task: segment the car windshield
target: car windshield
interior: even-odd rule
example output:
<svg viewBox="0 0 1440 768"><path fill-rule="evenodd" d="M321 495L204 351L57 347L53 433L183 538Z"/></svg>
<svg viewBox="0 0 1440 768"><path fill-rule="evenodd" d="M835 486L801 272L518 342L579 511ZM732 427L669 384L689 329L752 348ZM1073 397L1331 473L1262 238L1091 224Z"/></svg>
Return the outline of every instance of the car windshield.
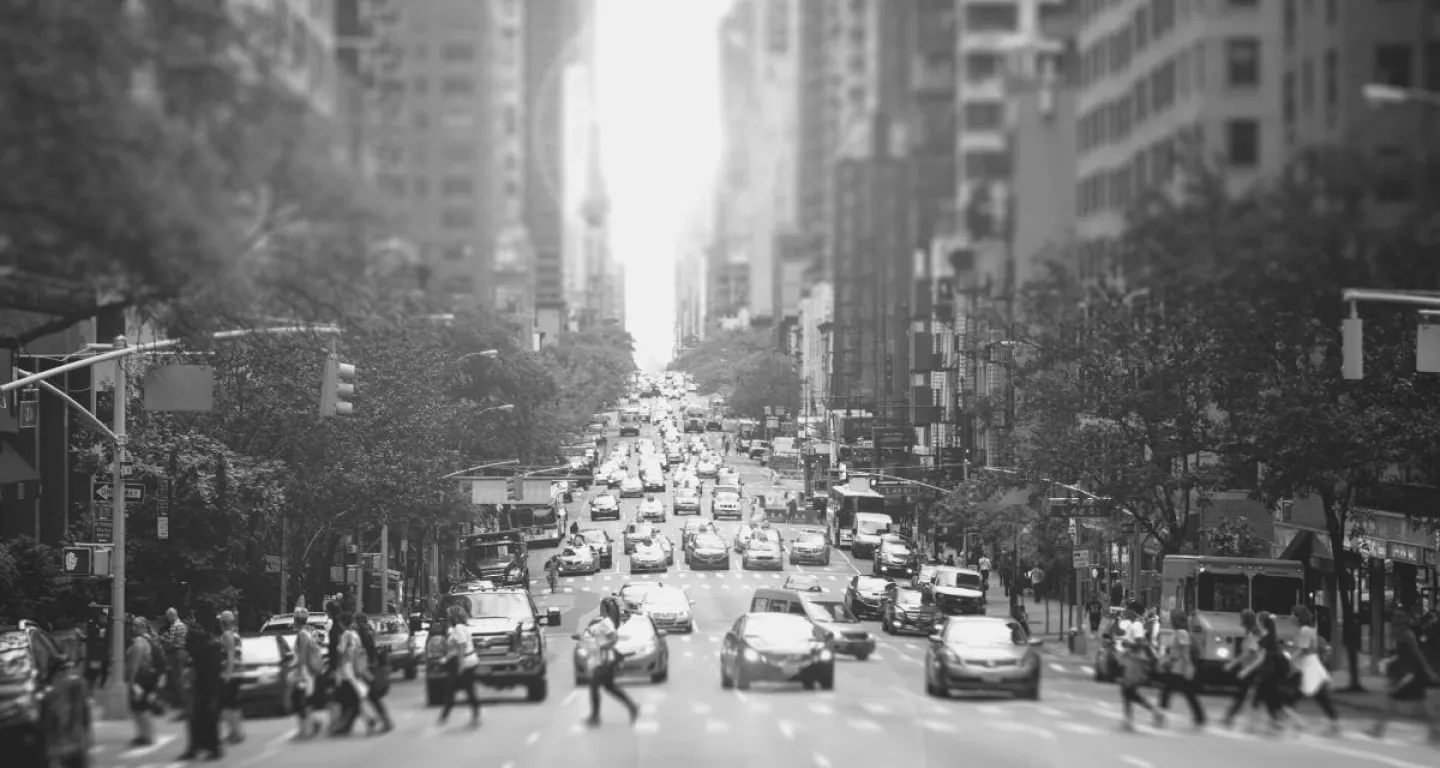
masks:
<svg viewBox="0 0 1440 768"><path fill-rule="evenodd" d="M656 529L646 524L638 524L633 526L630 536L637 538L646 538L651 537L657 534Z"/></svg>
<svg viewBox="0 0 1440 768"><path fill-rule="evenodd" d="M273 636L263 636L259 637L241 637L240 657L245 665L279 665L282 661L280 648Z"/></svg>
<svg viewBox="0 0 1440 768"><path fill-rule="evenodd" d="M654 583L631 583L623 587L620 593L625 599L637 602L643 601L643 599L649 591L659 588L659 585Z"/></svg>
<svg viewBox="0 0 1440 768"><path fill-rule="evenodd" d="M721 537L713 533L704 533L697 536L695 540L695 547L702 549L724 549L726 545Z"/></svg>
<svg viewBox="0 0 1440 768"><path fill-rule="evenodd" d="M1017 622L986 621L976 621L952 620L947 625L944 632L944 639L947 644L968 646L1007 646L1024 645L1028 642L1025 632Z"/></svg>
<svg viewBox="0 0 1440 768"><path fill-rule="evenodd" d="M643 604L647 607L666 609L676 609L689 607L689 598L682 590L663 588L649 591L644 595Z"/></svg>
<svg viewBox="0 0 1440 768"><path fill-rule="evenodd" d="M770 552L775 550L775 543L767 538L759 537L753 537L749 544L749 549L752 551Z"/></svg>
<svg viewBox="0 0 1440 768"><path fill-rule="evenodd" d="M508 618L518 620L528 620L534 618L527 595L514 592L495 592L493 593L467 593L448 595L442 600L442 608L448 609L452 605L459 606L466 612L467 618Z"/></svg>
<svg viewBox="0 0 1440 768"><path fill-rule="evenodd" d="M618 637L622 642L641 643L652 640L656 637L656 630L653 623L649 618L642 615L632 615L618 627Z"/></svg>
<svg viewBox="0 0 1440 768"><path fill-rule="evenodd" d="M614 497L608 494L603 494L596 497L594 501L598 505L606 505L615 503Z"/></svg>
<svg viewBox="0 0 1440 768"><path fill-rule="evenodd" d="M864 535L876 535L889 529L890 521L882 521L862 520L857 523L857 533Z"/></svg>
<svg viewBox="0 0 1440 768"><path fill-rule="evenodd" d="M857 580L856 589L862 592L879 592L884 591L890 582L883 579L870 577L862 577Z"/></svg>
<svg viewBox="0 0 1440 768"><path fill-rule="evenodd" d="M26 679L34 672L34 664L26 630L0 632L0 678L9 681Z"/></svg>
<svg viewBox="0 0 1440 768"><path fill-rule="evenodd" d="M590 555L588 548L576 549L571 547L567 547L563 550L562 557L589 557Z"/></svg>
<svg viewBox="0 0 1440 768"><path fill-rule="evenodd" d="M845 604L839 601L805 601L806 611L812 620L831 622L855 623L859 621Z"/></svg>
<svg viewBox="0 0 1440 768"><path fill-rule="evenodd" d="M885 545L882 550L884 554L899 557L906 557L910 555L910 550L903 544L896 543Z"/></svg>
<svg viewBox="0 0 1440 768"><path fill-rule="evenodd" d="M979 573L960 570L946 569L939 569L937 574L935 583L940 587L953 588L980 589L982 585Z"/></svg>
<svg viewBox="0 0 1440 768"><path fill-rule="evenodd" d="M825 538L822 534L810 533L808 534L803 534L797 538L796 543L815 546L823 546L825 543Z"/></svg>
<svg viewBox="0 0 1440 768"><path fill-rule="evenodd" d="M297 631L292 617L286 616L283 621L277 621L275 616L262 627L261 633L269 635L293 633ZM304 626L309 629L322 632L329 629L329 617L310 615Z"/></svg>
<svg viewBox="0 0 1440 768"><path fill-rule="evenodd" d="M409 634L408 622L398 616L387 616L389 617L375 618L370 619L375 633L380 635L403 634Z"/></svg>
<svg viewBox="0 0 1440 768"><path fill-rule="evenodd" d="M698 493L693 489L687 488L683 488L676 493L677 498L692 499L698 497Z"/></svg>
<svg viewBox="0 0 1440 768"><path fill-rule="evenodd" d="M730 492L721 492L716 494L715 501L721 503L738 503L739 499L737 494Z"/></svg>
<svg viewBox="0 0 1440 768"><path fill-rule="evenodd" d="M922 593L914 590L902 590L897 593L895 600L897 605L908 607L917 607L923 605Z"/></svg>
<svg viewBox="0 0 1440 768"><path fill-rule="evenodd" d="M789 614L769 613L751 614L745 623L744 635L746 639L758 639L776 642L802 642L815 639L815 629L806 618Z"/></svg>

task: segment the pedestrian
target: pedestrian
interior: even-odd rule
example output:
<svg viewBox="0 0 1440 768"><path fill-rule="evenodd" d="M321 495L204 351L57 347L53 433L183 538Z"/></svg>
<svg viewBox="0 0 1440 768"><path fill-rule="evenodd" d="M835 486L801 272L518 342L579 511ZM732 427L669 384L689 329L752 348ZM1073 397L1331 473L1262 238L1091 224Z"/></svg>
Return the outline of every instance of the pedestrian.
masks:
<svg viewBox="0 0 1440 768"><path fill-rule="evenodd" d="M1336 735L1339 731L1338 715L1330 696L1331 678L1322 654L1321 642L1314 625L1313 614L1306 606L1299 605L1291 612L1300 628L1294 642L1294 664L1300 676L1299 692L1301 696L1313 699L1329 720L1327 735Z"/></svg>
<svg viewBox="0 0 1440 768"><path fill-rule="evenodd" d="M352 727L358 711L358 702L354 699L352 691L340 684L339 669L341 639L344 631L340 621L342 607L340 601L330 600L325 603L325 610L330 623L327 639L326 667L324 684L328 693L327 702L329 713L329 735L339 736L348 734Z"/></svg>
<svg viewBox="0 0 1440 768"><path fill-rule="evenodd" d="M231 745L244 742L243 719L239 697L243 668L241 656L242 649L238 631L238 622L235 613L228 610L221 613L219 620L221 629L220 642L223 660L222 676L223 684L220 700L220 709L221 721L226 731L225 741Z"/></svg>
<svg viewBox="0 0 1440 768"><path fill-rule="evenodd" d="M87 623L85 641L85 653L86 663L84 676L92 696L107 685L111 660L109 610L102 610L99 615L93 618Z"/></svg>
<svg viewBox="0 0 1440 768"><path fill-rule="evenodd" d="M1085 606L1085 611L1088 619L1091 637L1098 637L1100 625L1103 613L1103 608L1096 594L1092 593L1089 600Z"/></svg>
<svg viewBox="0 0 1440 768"><path fill-rule="evenodd" d="M1289 710L1291 680L1294 668L1278 636L1278 630L1274 614L1263 612L1257 616L1261 632L1260 647L1263 660L1256 679L1256 699L1264 705L1271 715L1272 729L1281 730L1294 716Z"/></svg>
<svg viewBox="0 0 1440 768"><path fill-rule="evenodd" d="M290 676L290 701L297 718L297 739L308 739L318 735L322 725L312 714L312 707L316 704L317 688L316 683L317 677L323 670L320 649L312 628L308 626L309 611L302 607L297 607L293 614L294 627L296 632Z"/></svg>
<svg viewBox="0 0 1440 768"><path fill-rule="evenodd" d="M478 727L480 722L480 704L476 689L475 672L478 660L464 610L459 605L451 605L447 611L446 618L448 626L445 636L447 680L445 702L440 714L439 724L444 727L453 708L456 694L462 689L466 692L471 711L470 728Z"/></svg>
<svg viewBox="0 0 1440 768"><path fill-rule="evenodd" d="M151 746L154 742L155 732L151 715L157 704L155 699L163 671L155 668L154 661L158 657L151 645L150 627L146 618L134 617L128 627L128 637L124 671L130 710L136 731L135 737L131 742L132 747Z"/></svg>
<svg viewBox="0 0 1440 768"><path fill-rule="evenodd" d="M1035 604L1041 604L1041 591L1040 586L1043 581L1045 574L1043 570L1037 566L1029 571L1028 575L1031 587L1033 599Z"/></svg>
<svg viewBox="0 0 1440 768"><path fill-rule="evenodd" d="M1122 621L1117 651L1120 657L1122 668L1120 684L1124 719L1121 730L1134 731L1133 708L1137 704L1152 714L1155 726L1160 728L1165 722L1165 716L1140 693L1139 689L1149 678L1154 659L1153 649L1146 637L1140 615L1143 609L1137 604L1131 604L1126 610Z"/></svg>
<svg viewBox="0 0 1440 768"><path fill-rule="evenodd" d="M1011 615L1012 619L1019 623L1025 631L1027 638L1031 635L1030 629L1028 623L1028 614L1022 601L1013 601L1011 607Z"/></svg>
<svg viewBox="0 0 1440 768"><path fill-rule="evenodd" d="M1198 698L1198 688L1196 677L1199 654L1197 645L1191 633L1193 625L1190 617L1181 609L1173 609L1170 614L1173 636L1165 648L1160 661L1161 675L1161 690L1158 708L1167 712L1172 694L1179 691L1189 705L1196 730L1203 730L1206 724L1206 713Z"/></svg>
<svg viewBox="0 0 1440 768"><path fill-rule="evenodd" d="M166 623L160 638L167 662L164 689L167 703L177 711L176 720L183 720L189 709L186 693L188 689L184 679L187 667L185 650L188 625L182 621L176 608L172 607L166 610L165 619Z"/></svg>
<svg viewBox="0 0 1440 768"><path fill-rule="evenodd" d="M988 591L990 584L990 573L992 569L992 565L991 561L986 555L982 553L978 563L981 576L982 590Z"/></svg>
<svg viewBox="0 0 1440 768"><path fill-rule="evenodd" d="M180 760L193 760L202 752L212 759L220 759L223 755L219 731L220 704L224 659L219 638L222 632L214 606L201 600L196 604L194 624L188 629L186 652L191 664L191 690L189 695L191 709L187 717L188 745Z"/></svg>
<svg viewBox="0 0 1440 768"><path fill-rule="evenodd" d="M376 732L379 718L369 700L368 669L366 653L363 644L357 631L355 614L347 611L340 614L340 622L342 633L338 648L339 658L337 668L339 688L351 691L347 695L357 701L357 714L365 719L367 736Z"/></svg>
<svg viewBox="0 0 1440 768"><path fill-rule="evenodd" d="M1260 647L1262 634L1256 613L1250 609L1245 609L1239 614L1243 634L1237 656L1225 665L1225 670L1235 675L1237 687L1224 719L1225 728L1231 728L1238 714L1248 700L1254 699L1255 705L1260 703L1258 697L1254 695L1259 672L1264 662L1264 655Z"/></svg>
<svg viewBox="0 0 1440 768"><path fill-rule="evenodd" d="M639 708L622 689L618 687L615 680L618 667L622 659L616 647L618 643L618 629L623 620L619 602L612 595L602 600L598 614L581 635L580 644L589 682L591 712L585 723L592 727L600 726L600 693L602 689L624 705L628 710L632 725L639 717Z"/></svg>
<svg viewBox="0 0 1440 768"><path fill-rule="evenodd" d="M387 649L379 647L374 638L375 627L366 614L356 614L356 630L364 650L367 664L365 680L369 687L368 701L380 723L379 732L383 734L395 729L393 723L383 700L390 690L391 670Z"/></svg>
<svg viewBox="0 0 1440 768"><path fill-rule="evenodd" d="M1440 746L1440 716L1427 700L1427 686L1437 679L1424 654L1410 618L1404 610L1396 608L1391 614L1391 627L1394 640L1394 652L1384 663L1389 696L1386 708L1369 733L1376 739L1383 738L1389 723L1399 712L1402 707L1417 709L1428 724L1428 740L1433 745Z"/></svg>

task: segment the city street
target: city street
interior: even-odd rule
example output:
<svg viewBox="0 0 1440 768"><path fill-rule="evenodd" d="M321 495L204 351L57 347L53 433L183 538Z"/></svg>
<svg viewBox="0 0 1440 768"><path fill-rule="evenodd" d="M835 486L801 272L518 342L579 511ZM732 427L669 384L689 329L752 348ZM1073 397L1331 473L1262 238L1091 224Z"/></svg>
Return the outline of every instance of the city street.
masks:
<svg viewBox="0 0 1440 768"><path fill-rule="evenodd" d="M397 682L388 700L398 730L381 738L356 737L292 744L293 720L273 718L248 722L248 741L232 749L226 764L263 767L432 765L459 759L497 768L684 765L702 757L704 765L742 765L749 761L795 766L954 765L961 756L978 765L1086 768L1258 765L1301 758L1309 768L1434 768L1438 756L1415 724L1398 722L1383 743L1357 734L1367 723L1350 722L1338 739L1306 735L1275 738L1216 728L1202 735L1192 731L1184 705L1175 701L1169 726L1158 730L1142 724L1136 734L1121 734L1118 688L1093 682L1087 660L1063 655L1064 648L1048 648L1040 702L987 698L935 699L924 694L922 675L927 639L885 635L875 622L866 622L879 639L879 650L864 663L841 656L834 692L805 692L797 686L757 688L748 692L721 690L717 656L725 629L746 610L754 588L777 585L797 570L818 575L828 595L839 597L857 568L844 552L823 568L788 566L781 573L745 573L735 559L729 572L690 572L677 554L677 565L658 579L685 589L693 601L696 632L666 637L672 657L668 683L627 685L644 712L632 728L621 706L607 698L602 705L604 724L595 730L581 724L589 709L587 690L573 686L572 633L587 623L602 597L616 591L631 577L619 544L623 523L600 523L616 540L615 568L594 576L566 578L560 593L548 594L542 577L532 586L539 608L560 607L565 625L548 633L551 688L547 702L528 705L515 692L482 691L489 699L479 731L468 730L463 706L446 728L436 725L437 711L423 707L421 682ZM162 741L153 748L125 750L128 725L102 724L97 764L158 768L171 765L184 746L178 723L164 723ZM768 472L747 460L733 460L747 484L768 485ZM590 528L586 499L576 498L571 518ZM991 591L990 615L1004 614L1004 599L997 584ZM532 552L531 570L538 575L554 549ZM678 545L684 518L671 517L664 526ZM629 519L638 500L623 500L623 519ZM1209 698L1212 719L1221 711L1221 698ZM798 526L779 525L787 541Z"/></svg>

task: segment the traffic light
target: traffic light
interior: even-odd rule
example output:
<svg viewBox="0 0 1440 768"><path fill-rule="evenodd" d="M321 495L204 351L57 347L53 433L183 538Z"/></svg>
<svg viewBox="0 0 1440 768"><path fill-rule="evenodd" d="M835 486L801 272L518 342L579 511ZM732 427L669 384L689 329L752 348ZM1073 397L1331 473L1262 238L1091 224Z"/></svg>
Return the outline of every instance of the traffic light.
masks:
<svg viewBox="0 0 1440 768"><path fill-rule="evenodd" d="M514 475L507 478L507 498L512 501L519 501L523 499L522 484L522 478L518 475Z"/></svg>
<svg viewBox="0 0 1440 768"><path fill-rule="evenodd" d="M1350 317L1342 320L1342 375L1345 380L1359 380L1364 378L1363 339L1363 319L1356 317Z"/></svg>
<svg viewBox="0 0 1440 768"><path fill-rule="evenodd" d="M353 382L356 376L356 368L352 365L339 362L335 356L331 355L326 360L323 379L320 406L320 417L327 418L338 414L348 415L353 413L354 407L352 400L355 394L355 386Z"/></svg>
<svg viewBox="0 0 1440 768"><path fill-rule="evenodd" d="M68 576L91 576L93 571L92 550L87 547L65 547L62 553L62 573Z"/></svg>

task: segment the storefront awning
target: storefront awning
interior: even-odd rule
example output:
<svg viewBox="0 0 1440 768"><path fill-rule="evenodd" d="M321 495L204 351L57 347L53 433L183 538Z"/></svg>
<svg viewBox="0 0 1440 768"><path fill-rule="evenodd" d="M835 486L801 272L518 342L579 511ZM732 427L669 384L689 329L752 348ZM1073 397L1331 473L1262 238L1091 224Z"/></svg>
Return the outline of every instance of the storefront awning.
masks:
<svg viewBox="0 0 1440 768"><path fill-rule="evenodd" d="M14 444L6 437L0 435L0 485L36 481L40 478L34 468L18 453Z"/></svg>
<svg viewBox="0 0 1440 768"><path fill-rule="evenodd" d="M1328 539L1322 534L1308 530L1300 530L1294 537L1278 559L1300 561L1309 567L1328 573L1334 573L1334 559L1333 550Z"/></svg>

